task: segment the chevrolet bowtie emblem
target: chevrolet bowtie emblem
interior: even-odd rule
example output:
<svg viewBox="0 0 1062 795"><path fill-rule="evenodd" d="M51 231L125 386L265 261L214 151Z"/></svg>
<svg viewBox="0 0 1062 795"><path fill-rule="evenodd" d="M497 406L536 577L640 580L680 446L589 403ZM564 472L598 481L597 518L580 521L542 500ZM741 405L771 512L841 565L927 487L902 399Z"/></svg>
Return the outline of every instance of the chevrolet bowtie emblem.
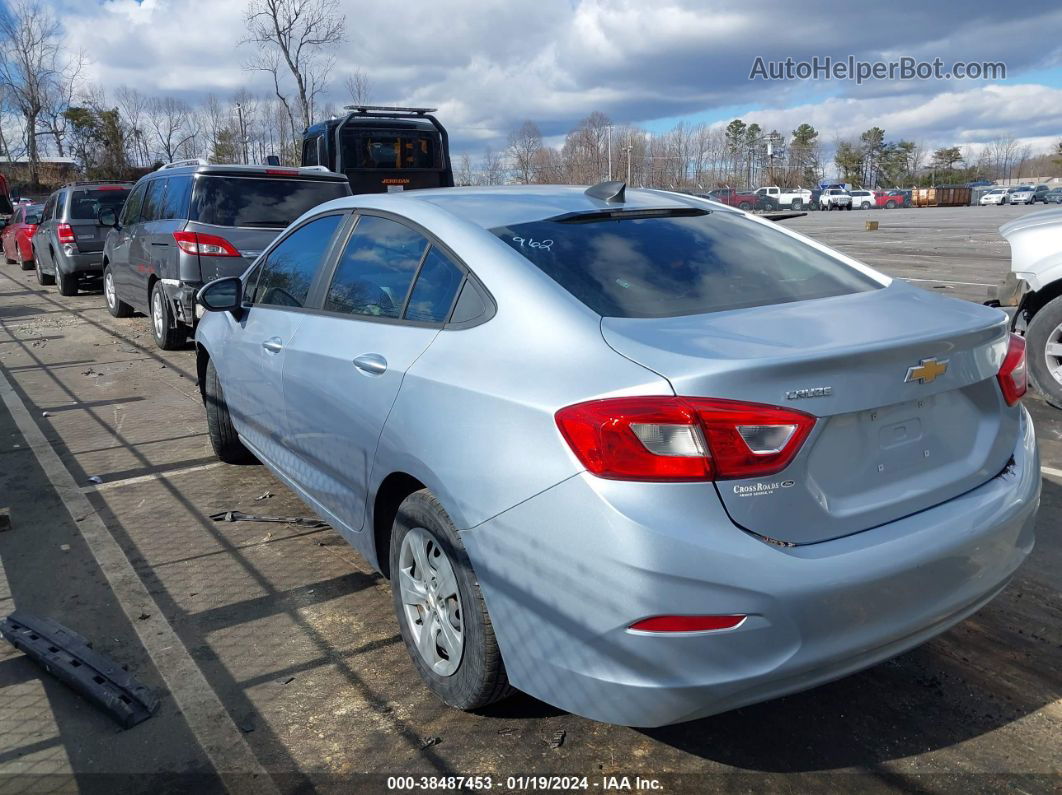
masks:
<svg viewBox="0 0 1062 795"><path fill-rule="evenodd" d="M924 384L931 382L946 372L949 360L939 361L935 358L930 358L922 359L918 365L909 368L906 375L905 383L917 381Z"/></svg>

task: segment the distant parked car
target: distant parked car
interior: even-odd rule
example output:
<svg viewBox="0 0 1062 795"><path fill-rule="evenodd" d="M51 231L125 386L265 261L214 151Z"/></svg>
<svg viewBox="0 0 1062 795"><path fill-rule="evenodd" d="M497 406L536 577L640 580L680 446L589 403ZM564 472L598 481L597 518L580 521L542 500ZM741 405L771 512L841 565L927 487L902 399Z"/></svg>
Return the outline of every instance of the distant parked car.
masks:
<svg viewBox="0 0 1062 795"><path fill-rule="evenodd" d="M0 234L5 261L8 265L14 262L18 262L23 270L30 270L33 266L33 256L31 240L38 226L43 208L42 204L19 203L15 209L13 216Z"/></svg>
<svg viewBox="0 0 1062 795"><path fill-rule="evenodd" d="M811 202L812 191L803 188L783 189L777 186L764 186L756 189L755 193L763 198L767 204L773 204L773 208L783 208L795 210L801 210Z"/></svg>
<svg viewBox="0 0 1062 795"><path fill-rule="evenodd" d="M103 253L104 295L108 311L115 317L129 316L134 310L149 312L154 340L161 349L173 349L183 344L195 324L194 295L200 286L217 278L240 275L288 224L320 203L350 195L348 179L318 166L295 168L249 165L209 165L204 161L178 161L146 176L137 183L120 215L113 210L100 220L112 227Z"/></svg>
<svg viewBox="0 0 1062 795"><path fill-rule="evenodd" d="M888 190L875 191L875 198L876 206L885 209L891 209L910 206L910 192L896 189Z"/></svg>
<svg viewBox="0 0 1062 795"><path fill-rule="evenodd" d="M1026 185L1024 186L1019 186L1008 189L1008 199L1010 204L1033 204L1034 188Z"/></svg>
<svg viewBox="0 0 1062 795"><path fill-rule="evenodd" d="M45 203L38 228L32 239L33 255L38 282L43 285L57 283L60 295L72 296L78 293L80 279L85 276L98 275L102 272L103 251L107 228L99 223L98 214L104 210L120 211L132 188L132 182L96 182L75 182L54 192Z"/></svg>
<svg viewBox="0 0 1062 795"><path fill-rule="evenodd" d="M707 198L746 211L754 209L760 202L760 198L755 193L747 191L739 191L732 188L722 188L710 191L707 195Z"/></svg>
<svg viewBox="0 0 1062 795"><path fill-rule="evenodd" d="M1042 202L1046 204L1047 202L1045 198L1046 194L1050 191L1050 187L1045 184L1040 184L1035 186L1031 203Z"/></svg>
<svg viewBox="0 0 1062 795"><path fill-rule="evenodd" d="M852 197L846 190L839 188L828 188L820 195L819 202L821 209L830 210L839 209L848 210L852 210Z"/></svg>
<svg viewBox="0 0 1062 795"><path fill-rule="evenodd" d="M1009 195L1006 188L997 188L984 193L979 200L980 206L997 205L1004 205L1008 203Z"/></svg>
<svg viewBox="0 0 1062 795"><path fill-rule="evenodd" d="M1043 197L1043 201L1047 204L1051 203L1062 204L1062 187L1053 188L1046 192Z"/></svg>
<svg viewBox="0 0 1062 795"><path fill-rule="evenodd" d="M876 206L877 199L875 191L862 189L851 191L849 195L852 197L852 205L854 209L867 210Z"/></svg>

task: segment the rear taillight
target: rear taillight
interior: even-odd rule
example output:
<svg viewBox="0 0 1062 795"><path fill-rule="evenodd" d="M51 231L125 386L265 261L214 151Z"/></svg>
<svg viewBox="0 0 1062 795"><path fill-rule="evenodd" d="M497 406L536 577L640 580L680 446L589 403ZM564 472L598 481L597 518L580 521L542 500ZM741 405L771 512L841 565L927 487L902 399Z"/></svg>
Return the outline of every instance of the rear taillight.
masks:
<svg viewBox="0 0 1062 795"><path fill-rule="evenodd" d="M629 629L640 632L664 633L675 632L697 632L723 630L736 628L746 620L747 615L681 615L657 616L640 620L630 625Z"/></svg>
<svg viewBox="0 0 1062 795"><path fill-rule="evenodd" d="M70 224L60 223L57 227L56 232L59 243L64 244L72 244L76 243L76 240L73 229Z"/></svg>
<svg viewBox="0 0 1062 795"><path fill-rule="evenodd" d="M658 481L695 481L733 479L765 476L779 472L790 463L816 423L813 415L773 406L720 399L679 397L637 397L599 400L569 406L555 413L559 429L580 462L593 474L608 479Z"/></svg>
<svg viewBox="0 0 1062 795"><path fill-rule="evenodd" d="M1011 406L1015 405L1027 391L1026 343L1023 337L1017 334L1011 333L1007 352L997 376L1006 403Z"/></svg>
<svg viewBox="0 0 1062 795"><path fill-rule="evenodd" d="M224 257L237 257L241 256L238 250L226 240L218 236L188 231L175 231L172 235L179 247L184 253L207 256Z"/></svg>

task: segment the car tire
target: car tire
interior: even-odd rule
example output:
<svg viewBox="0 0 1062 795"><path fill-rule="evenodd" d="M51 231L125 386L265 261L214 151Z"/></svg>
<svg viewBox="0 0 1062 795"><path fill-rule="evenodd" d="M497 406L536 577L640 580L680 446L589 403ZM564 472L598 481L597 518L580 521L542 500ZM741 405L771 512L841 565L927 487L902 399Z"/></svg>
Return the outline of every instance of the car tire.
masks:
<svg viewBox="0 0 1062 795"><path fill-rule="evenodd" d="M183 346L187 339L187 332L185 328L177 323L173 315L172 308L164 293L161 281L156 281L152 288L149 300L149 318L153 337L158 347L163 350L174 350Z"/></svg>
<svg viewBox="0 0 1062 795"><path fill-rule="evenodd" d="M885 205L885 209L892 209L896 208L896 204L895 202L890 200L891 201L887 201Z"/></svg>
<svg viewBox="0 0 1062 795"><path fill-rule="evenodd" d="M220 461L230 464L242 464L255 463L256 459L240 440L234 428L217 372L212 360L208 360L204 377L203 392L209 437L213 451Z"/></svg>
<svg viewBox="0 0 1062 795"><path fill-rule="evenodd" d="M58 286L58 291L60 295L69 297L77 295L78 291L78 277L76 273L65 274L57 263L55 267L56 275L56 282Z"/></svg>
<svg viewBox="0 0 1062 795"><path fill-rule="evenodd" d="M861 205L861 209L865 210L869 210L871 206L869 202L863 202Z"/></svg>
<svg viewBox="0 0 1062 795"><path fill-rule="evenodd" d="M462 710L473 710L501 700L512 693L500 651L477 579L458 532L440 503L427 489L414 492L402 502L393 525L389 553L393 602L402 637L415 667L428 688L449 705ZM453 631L446 646L452 649L456 638L460 645L456 655L449 653L437 638L446 634L442 628L446 624ZM418 560L425 570L421 573Z"/></svg>
<svg viewBox="0 0 1062 795"><path fill-rule="evenodd" d="M1062 355L1049 359L1047 348L1048 344L1062 344L1062 297L1058 297L1049 302L1034 315L1028 326L1026 334L1027 354L1027 365L1032 383L1049 404L1062 409ZM1058 375L1052 375L1053 369Z"/></svg>
<svg viewBox="0 0 1062 795"><path fill-rule="evenodd" d="M852 210L852 206L850 203L846 208L847 211L851 211Z"/></svg>
<svg viewBox="0 0 1062 795"><path fill-rule="evenodd" d="M791 202L791 210L795 211L799 211L803 209L803 203L801 199L796 199Z"/></svg>
<svg viewBox="0 0 1062 795"><path fill-rule="evenodd" d="M120 299L117 295L112 272L109 266L104 268L103 277L103 286L105 301L109 312L113 317L120 318L125 318L133 315L133 310L131 306Z"/></svg>
<svg viewBox="0 0 1062 795"><path fill-rule="evenodd" d="M48 274L45 274L42 269L35 251L34 250L33 267L36 273L36 277L39 284L45 286L54 284L54 277Z"/></svg>
<svg viewBox="0 0 1062 795"><path fill-rule="evenodd" d="M747 211L751 209L750 203L746 202L740 202L738 206L741 211Z"/></svg>

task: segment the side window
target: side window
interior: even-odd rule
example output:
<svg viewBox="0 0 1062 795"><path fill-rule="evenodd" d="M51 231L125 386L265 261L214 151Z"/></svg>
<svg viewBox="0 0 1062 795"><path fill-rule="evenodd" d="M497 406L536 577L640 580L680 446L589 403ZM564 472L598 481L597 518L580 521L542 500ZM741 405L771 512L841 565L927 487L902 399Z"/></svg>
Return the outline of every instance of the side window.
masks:
<svg viewBox="0 0 1062 795"><path fill-rule="evenodd" d="M167 181L166 179L159 178L151 181L149 183L139 219L141 223L157 220L161 217L160 215L164 201L165 186Z"/></svg>
<svg viewBox="0 0 1062 795"><path fill-rule="evenodd" d="M56 204L56 194L52 194L48 199L45 205L42 215L42 220L45 221L50 220L54 217L54 213Z"/></svg>
<svg viewBox="0 0 1062 795"><path fill-rule="evenodd" d="M270 251L261 267L261 274L256 287L252 304L289 307L303 307L315 275L327 252L337 229L343 220L343 215L327 215L308 222L291 233Z"/></svg>
<svg viewBox="0 0 1062 795"><path fill-rule="evenodd" d="M447 320L463 276L462 271L443 253L437 248L432 247L424 261L411 294L405 314L406 319L416 321L441 323Z"/></svg>
<svg viewBox="0 0 1062 795"><path fill-rule="evenodd" d="M158 218L163 219L186 219L188 215L189 203L192 185L192 179L191 175L171 177L165 180L168 184L164 194L164 200Z"/></svg>
<svg viewBox="0 0 1062 795"><path fill-rule="evenodd" d="M318 137L315 137L304 140L303 144L302 163L303 166L318 165L319 163L317 144L318 142Z"/></svg>
<svg viewBox="0 0 1062 795"><path fill-rule="evenodd" d="M421 234L393 220L372 216L362 216L359 221L339 261L325 300L324 309L328 311L376 317L398 318L402 311L407 294L428 243Z"/></svg>
<svg viewBox="0 0 1062 795"><path fill-rule="evenodd" d="M147 183L139 183L134 189L126 201L122 210L119 223L124 227L137 222L138 221L147 185Z"/></svg>

